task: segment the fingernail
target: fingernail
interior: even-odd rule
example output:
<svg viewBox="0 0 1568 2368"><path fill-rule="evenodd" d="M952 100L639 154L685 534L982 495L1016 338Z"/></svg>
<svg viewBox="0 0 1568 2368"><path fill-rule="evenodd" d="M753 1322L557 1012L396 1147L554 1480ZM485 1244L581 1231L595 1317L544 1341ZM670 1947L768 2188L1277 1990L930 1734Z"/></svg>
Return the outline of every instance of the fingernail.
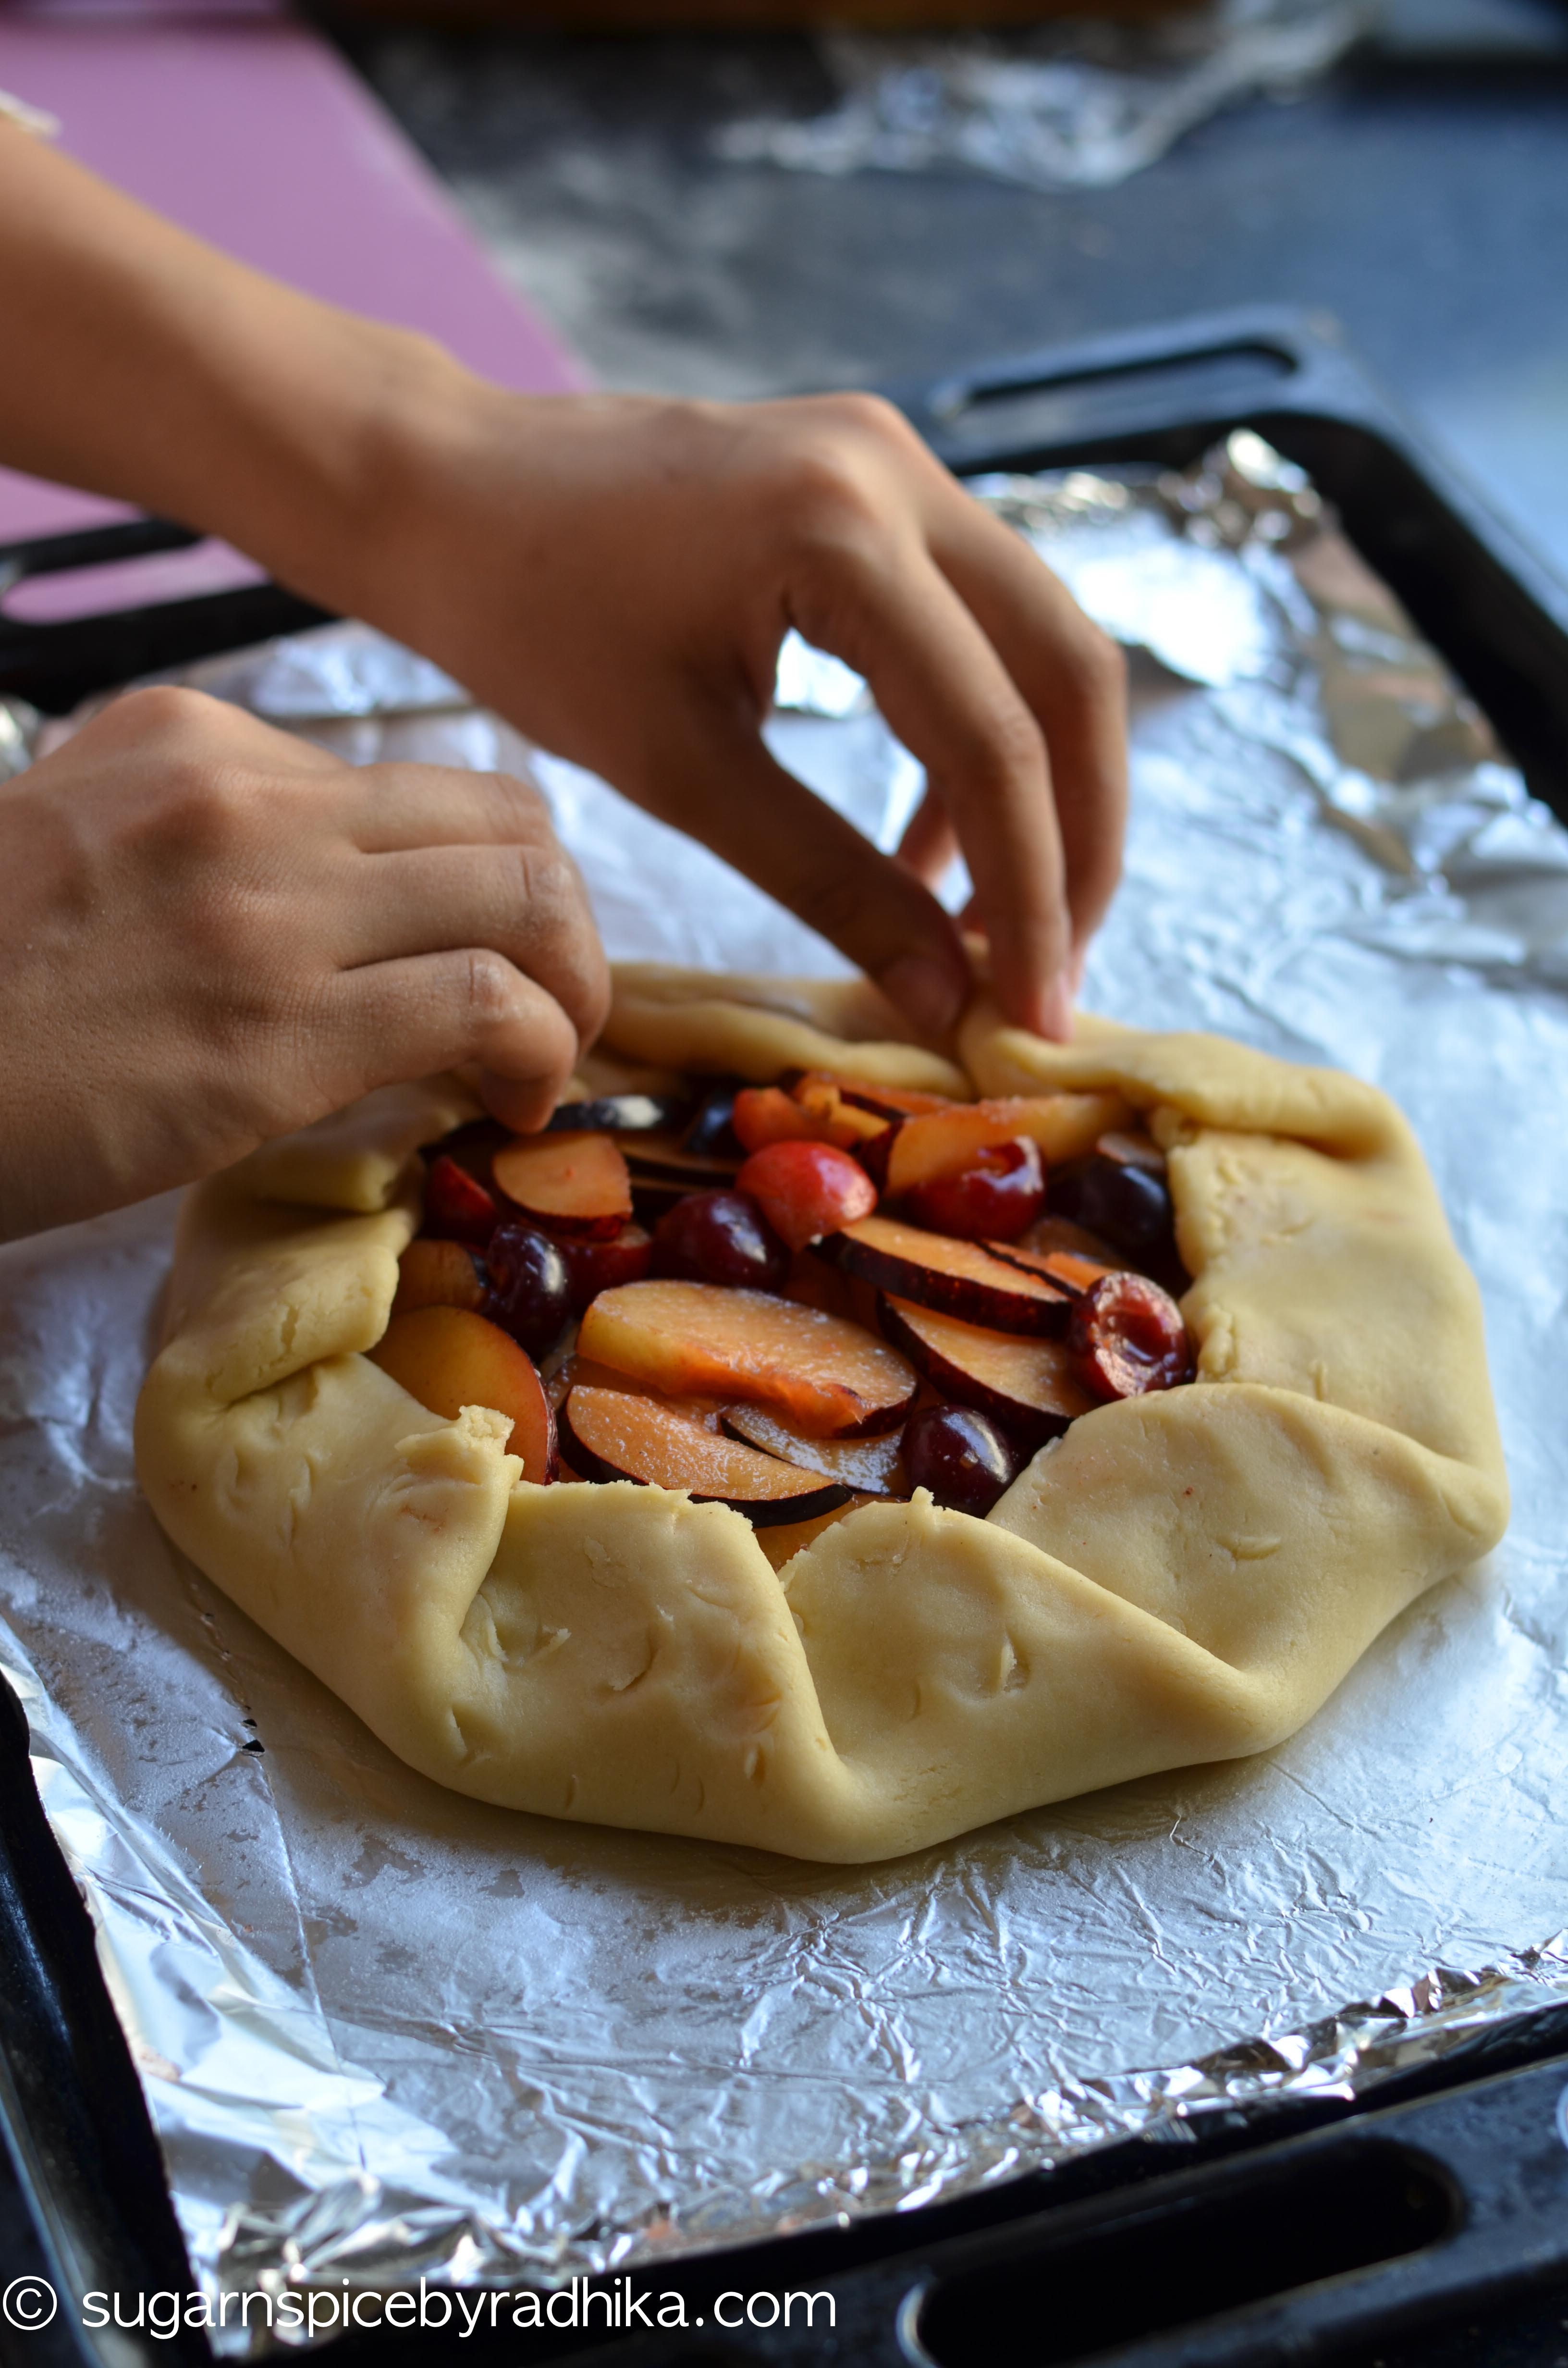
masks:
<svg viewBox="0 0 1568 2368"><path fill-rule="evenodd" d="M963 990L949 970L928 955L908 954L898 958L881 973L880 984L888 997L926 1034L937 1037L946 1033L957 1021L963 999Z"/></svg>

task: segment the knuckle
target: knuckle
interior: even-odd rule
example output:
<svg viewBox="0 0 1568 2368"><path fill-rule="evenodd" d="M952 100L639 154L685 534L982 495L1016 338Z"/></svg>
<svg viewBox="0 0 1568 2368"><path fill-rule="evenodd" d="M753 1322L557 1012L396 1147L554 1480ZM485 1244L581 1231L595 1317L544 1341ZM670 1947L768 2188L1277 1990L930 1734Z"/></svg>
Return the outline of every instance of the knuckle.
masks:
<svg viewBox="0 0 1568 2368"><path fill-rule="evenodd" d="M1045 743L1040 725L1021 700L997 700L977 726L974 742L966 768L974 785L984 794L999 794L1031 778L1042 779L1045 771Z"/></svg>
<svg viewBox="0 0 1568 2368"><path fill-rule="evenodd" d="M1128 670L1126 655L1119 643L1085 616L1082 616L1082 627L1063 654L1064 666L1073 688L1088 702L1119 701L1125 697Z"/></svg>
<svg viewBox="0 0 1568 2368"><path fill-rule="evenodd" d="M197 739L204 744L210 737L214 721L224 713L221 704L203 693L181 686L150 685L121 693L106 712L127 736L151 743L184 745Z"/></svg>
<svg viewBox="0 0 1568 2368"><path fill-rule="evenodd" d="M458 983L465 1024L472 1042L480 1042L512 1018L516 1004L517 973L503 955L488 948L471 949L464 955Z"/></svg>
<svg viewBox="0 0 1568 2368"><path fill-rule="evenodd" d="M914 438L914 432L903 414L886 397L862 390L847 390L816 399L824 414L834 418L846 433L857 438L902 450Z"/></svg>
<svg viewBox="0 0 1568 2368"><path fill-rule="evenodd" d="M513 826L529 835L552 830L551 812L547 800L539 786L519 774L494 772L485 776L485 784L500 807L504 817Z"/></svg>

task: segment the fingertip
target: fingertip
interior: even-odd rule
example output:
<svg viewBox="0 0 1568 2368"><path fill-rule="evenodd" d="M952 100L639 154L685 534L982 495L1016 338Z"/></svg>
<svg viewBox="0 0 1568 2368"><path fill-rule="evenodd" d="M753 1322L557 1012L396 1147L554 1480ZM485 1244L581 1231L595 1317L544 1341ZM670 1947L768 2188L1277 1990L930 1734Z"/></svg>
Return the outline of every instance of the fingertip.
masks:
<svg viewBox="0 0 1568 2368"><path fill-rule="evenodd" d="M879 973L879 983L886 996L926 1034L932 1037L945 1036L957 1022L967 994L967 983L953 966L924 951L901 954Z"/></svg>
<svg viewBox="0 0 1568 2368"><path fill-rule="evenodd" d="M546 1125L560 1099L566 1078L554 1076L520 1079L507 1077L493 1070L482 1069L478 1080L481 1097L492 1117L518 1135L539 1133Z"/></svg>

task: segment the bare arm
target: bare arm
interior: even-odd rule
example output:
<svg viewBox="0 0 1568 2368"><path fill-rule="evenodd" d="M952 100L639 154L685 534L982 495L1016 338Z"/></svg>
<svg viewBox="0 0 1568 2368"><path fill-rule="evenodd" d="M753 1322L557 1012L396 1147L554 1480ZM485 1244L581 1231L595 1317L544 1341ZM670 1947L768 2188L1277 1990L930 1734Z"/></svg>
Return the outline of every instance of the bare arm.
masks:
<svg viewBox="0 0 1568 2368"><path fill-rule="evenodd" d="M22 132L0 123L0 290L28 367L0 372L0 455L24 468L119 496L224 537L323 604L357 613L423 649L528 733L707 842L841 946L935 1030L952 1019L967 982L955 928L923 883L962 844L1004 1002L1017 1019L1062 1033L1073 963L1102 914L1118 875L1125 791L1121 679L1118 655L1032 553L966 496L890 408L859 396L729 407L619 397L520 397L485 384L423 339L333 310L242 268L150 214ZM759 740L779 640L791 624L868 675L890 721L926 768L931 795L899 864L884 857L774 763Z"/></svg>

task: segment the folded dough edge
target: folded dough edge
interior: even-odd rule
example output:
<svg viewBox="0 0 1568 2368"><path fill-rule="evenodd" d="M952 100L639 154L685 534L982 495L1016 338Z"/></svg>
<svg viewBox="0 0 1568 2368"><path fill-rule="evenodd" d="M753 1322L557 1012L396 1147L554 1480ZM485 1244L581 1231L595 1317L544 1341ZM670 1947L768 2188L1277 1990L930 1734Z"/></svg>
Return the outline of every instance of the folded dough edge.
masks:
<svg viewBox="0 0 1568 2368"><path fill-rule="evenodd" d="M1506 1485L1485 1368L1480 1303L1409 1128L1386 1098L1349 1076L1288 1064L1219 1039L1085 1027L1065 1048L1007 1029L981 1003L960 1031L970 1076L982 1091L1116 1088L1143 1110L1168 1149L1199 1378L1189 1389L1099 1407L1035 1460L984 1523L916 1500L863 1507L819 1533L777 1576L743 1516L661 1489L523 1483L498 1416L471 1408L454 1424L429 1415L364 1356L383 1330L419 1204L415 1151L473 1110L460 1080L393 1089L191 1191L176 1239L168 1334L137 1409L137 1470L160 1521L193 1561L414 1767L475 1798L535 1812L744 1843L829 1861L870 1861L929 1845L994 1818L1157 1770L1263 1749L1295 1731L1401 1609L1491 1549L1506 1523ZM725 981L684 973L671 991L685 1042L717 1006L727 1049L760 1021L756 1064L776 1057L776 1013L724 996ZM780 984L788 1015L810 1008L815 983ZM642 1056L676 1062L670 1046L645 1033Z"/></svg>

